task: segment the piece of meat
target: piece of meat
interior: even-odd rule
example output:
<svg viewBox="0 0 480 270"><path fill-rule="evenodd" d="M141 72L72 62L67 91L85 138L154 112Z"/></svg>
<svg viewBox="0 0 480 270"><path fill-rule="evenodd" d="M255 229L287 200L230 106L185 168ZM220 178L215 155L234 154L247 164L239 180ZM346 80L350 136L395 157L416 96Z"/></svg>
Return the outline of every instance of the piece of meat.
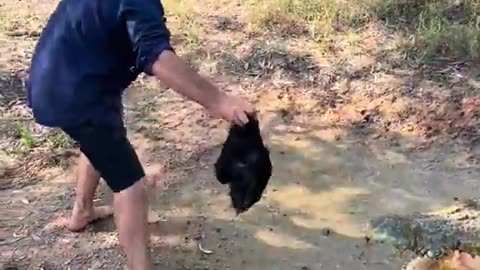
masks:
<svg viewBox="0 0 480 270"><path fill-rule="evenodd" d="M261 135L258 120L255 115L249 115L249 121L245 126L231 125L228 136L224 144L221 152L215 164L215 174L218 181L223 184L228 184L230 189L229 195L230 195L233 207L236 211L237 215L246 211L259 201L267 185L272 173L272 165L268 148L264 144Z"/></svg>

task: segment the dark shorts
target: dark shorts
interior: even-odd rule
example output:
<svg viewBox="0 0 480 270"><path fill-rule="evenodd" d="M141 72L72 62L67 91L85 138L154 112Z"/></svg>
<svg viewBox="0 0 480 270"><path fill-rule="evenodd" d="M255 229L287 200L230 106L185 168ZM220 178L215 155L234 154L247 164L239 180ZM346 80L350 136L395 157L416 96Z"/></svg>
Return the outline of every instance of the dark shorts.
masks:
<svg viewBox="0 0 480 270"><path fill-rule="evenodd" d="M113 192L119 192L131 186L144 177L145 173L137 155L129 141L124 127L112 127L88 124L61 129L80 145L80 151L84 154L106 182Z"/></svg>

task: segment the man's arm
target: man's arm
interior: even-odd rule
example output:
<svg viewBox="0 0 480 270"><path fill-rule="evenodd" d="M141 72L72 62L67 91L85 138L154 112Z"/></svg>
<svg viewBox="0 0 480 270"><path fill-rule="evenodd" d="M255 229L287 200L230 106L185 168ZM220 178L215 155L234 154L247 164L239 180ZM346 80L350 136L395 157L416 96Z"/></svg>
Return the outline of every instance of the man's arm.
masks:
<svg viewBox="0 0 480 270"><path fill-rule="evenodd" d="M191 68L180 58L171 51L164 51L159 56L152 66L152 73L160 80L173 89L181 94L205 107L208 110L215 110L215 106L222 103L222 99L226 97L226 95L218 90L216 86L212 84L209 80L199 75L196 71Z"/></svg>
<svg viewBox="0 0 480 270"><path fill-rule="evenodd" d="M173 49L170 44L170 33L165 24L164 13L163 7L159 0L122 0L122 9L121 13L126 22L127 29L129 34L136 57L136 67L147 74L155 76L175 91L198 103L215 115L238 124L243 124L249 122L246 113L253 113L253 106L245 100L220 92L211 82L201 76L187 65L184 61L175 54Z"/></svg>
<svg viewBox="0 0 480 270"><path fill-rule="evenodd" d="M246 113L253 113L254 109L252 104L235 96L228 95L222 92L213 84L207 79L203 77L191 68L180 58L171 51L165 50L158 57L152 66L152 73L159 79L177 92L184 95L189 99L195 101L207 109L211 113L222 118L240 125L246 124L249 121Z"/></svg>

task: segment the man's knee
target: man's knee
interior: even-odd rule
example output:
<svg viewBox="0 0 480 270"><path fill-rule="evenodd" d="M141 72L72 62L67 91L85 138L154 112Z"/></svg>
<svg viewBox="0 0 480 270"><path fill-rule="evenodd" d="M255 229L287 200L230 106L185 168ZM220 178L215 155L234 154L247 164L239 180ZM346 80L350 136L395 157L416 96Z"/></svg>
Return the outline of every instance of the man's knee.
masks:
<svg viewBox="0 0 480 270"><path fill-rule="evenodd" d="M128 204L135 203L145 203L146 197L146 179L144 176L143 178L136 182L132 185L125 189L115 193L114 196L116 201L120 203L124 201L130 203Z"/></svg>

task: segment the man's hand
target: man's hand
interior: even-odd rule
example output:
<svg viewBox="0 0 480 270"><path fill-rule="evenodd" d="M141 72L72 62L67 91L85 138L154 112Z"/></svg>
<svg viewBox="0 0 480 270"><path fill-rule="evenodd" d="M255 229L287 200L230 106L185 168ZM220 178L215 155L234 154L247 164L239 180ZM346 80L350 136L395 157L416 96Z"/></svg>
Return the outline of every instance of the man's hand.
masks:
<svg viewBox="0 0 480 270"><path fill-rule="evenodd" d="M236 96L229 95L223 94L223 97L219 98L218 104L213 104L209 110L213 115L220 117L230 122L234 123L238 125L243 125L248 123L248 119L247 114L250 114L254 112L254 106L246 100Z"/></svg>
<svg viewBox="0 0 480 270"><path fill-rule="evenodd" d="M177 92L182 94L191 100L195 101L204 107L214 115L239 125L248 123L247 113L253 113L254 109L252 104L245 100L235 96L231 96L221 92L208 80L204 78L192 69L182 60L171 51L163 51L152 66L152 71L155 76Z"/></svg>

